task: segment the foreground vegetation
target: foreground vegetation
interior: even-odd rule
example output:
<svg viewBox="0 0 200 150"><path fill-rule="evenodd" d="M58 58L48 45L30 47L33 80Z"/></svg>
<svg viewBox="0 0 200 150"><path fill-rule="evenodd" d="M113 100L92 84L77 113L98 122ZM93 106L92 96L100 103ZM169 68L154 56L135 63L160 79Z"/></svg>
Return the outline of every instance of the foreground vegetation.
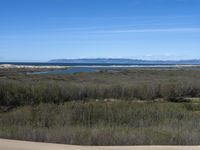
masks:
<svg viewBox="0 0 200 150"><path fill-rule="evenodd" d="M147 145L151 144L158 145L196 145L200 144L200 104L195 103L163 103L157 102L149 103L145 102L143 103L120 101L115 102L68 102L63 105L49 104L43 104L33 107L27 106L18 108L8 113L2 113L0 116L0 138L6 138L46 142L87 145Z"/></svg>
<svg viewBox="0 0 200 150"><path fill-rule="evenodd" d="M11 70L2 72L0 71L0 138L4 138L56 143L89 145L200 145L200 97L200 71L196 70L162 70L134 69L136 70L112 71L108 72L104 71L93 73L82 73L71 75L35 75L20 73ZM196 97L195 101L192 97Z"/></svg>

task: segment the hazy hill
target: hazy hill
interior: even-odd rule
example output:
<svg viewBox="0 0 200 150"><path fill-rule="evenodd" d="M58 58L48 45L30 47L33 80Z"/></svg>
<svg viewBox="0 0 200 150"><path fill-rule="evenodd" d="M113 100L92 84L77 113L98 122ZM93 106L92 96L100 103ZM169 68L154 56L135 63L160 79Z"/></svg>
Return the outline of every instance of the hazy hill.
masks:
<svg viewBox="0 0 200 150"><path fill-rule="evenodd" d="M48 61L51 63L76 63L97 64L192 64L200 64L200 60L169 60L145 60L133 59L129 59L107 58L97 58L91 59L86 58L82 59L55 59Z"/></svg>

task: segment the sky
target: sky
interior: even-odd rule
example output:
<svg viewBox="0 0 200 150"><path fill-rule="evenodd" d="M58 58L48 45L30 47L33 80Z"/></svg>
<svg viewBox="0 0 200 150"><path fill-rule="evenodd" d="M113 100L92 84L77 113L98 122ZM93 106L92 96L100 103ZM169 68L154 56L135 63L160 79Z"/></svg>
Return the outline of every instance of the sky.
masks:
<svg viewBox="0 0 200 150"><path fill-rule="evenodd" d="M156 60L154 59L165 60L196 59L200 59L200 0L0 0L0 62L12 61L31 62L39 61L44 62L53 59L95 58L124 58L141 59Z"/></svg>

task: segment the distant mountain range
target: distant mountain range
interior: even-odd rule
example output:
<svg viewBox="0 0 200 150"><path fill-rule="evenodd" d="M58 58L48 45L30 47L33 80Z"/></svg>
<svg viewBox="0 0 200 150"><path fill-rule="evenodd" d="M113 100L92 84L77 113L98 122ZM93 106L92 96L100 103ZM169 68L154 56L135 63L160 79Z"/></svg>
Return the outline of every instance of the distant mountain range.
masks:
<svg viewBox="0 0 200 150"><path fill-rule="evenodd" d="M146 60L132 59L128 59L110 58L96 58L92 59L86 58L82 58L84 59L54 59L49 61L49 63L66 63L89 64L151 64L161 64L161 65L173 64L182 65L180 64L191 65L200 64L200 58L198 61L197 59L191 60Z"/></svg>

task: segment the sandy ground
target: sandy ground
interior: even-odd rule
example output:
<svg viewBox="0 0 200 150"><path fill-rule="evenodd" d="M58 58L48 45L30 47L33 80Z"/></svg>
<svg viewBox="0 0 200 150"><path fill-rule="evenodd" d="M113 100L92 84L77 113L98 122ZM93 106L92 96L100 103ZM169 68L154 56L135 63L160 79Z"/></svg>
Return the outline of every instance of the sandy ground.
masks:
<svg viewBox="0 0 200 150"><path fill-rule="evenodd" d="M30 69L63 69L68 67L66 66L40 66L26 65L17 65L5 64L1 64L0 67L0 69L13 69L15 68L19 69L23 68Z"/></svg>
<svg viewBox="0 0 200 150"><path fill-rule="evenodd" d="M112 146L108 147L104 146L100 147L92 146L74 146L70 145L54 144L42 143L30 142L18 141L14 140L10 140L0 139L0 150L200 150L200 146L183 146L185 147L179 146Z"/></svg>

